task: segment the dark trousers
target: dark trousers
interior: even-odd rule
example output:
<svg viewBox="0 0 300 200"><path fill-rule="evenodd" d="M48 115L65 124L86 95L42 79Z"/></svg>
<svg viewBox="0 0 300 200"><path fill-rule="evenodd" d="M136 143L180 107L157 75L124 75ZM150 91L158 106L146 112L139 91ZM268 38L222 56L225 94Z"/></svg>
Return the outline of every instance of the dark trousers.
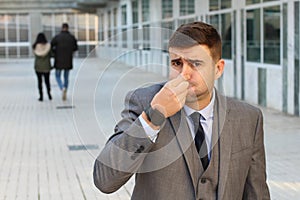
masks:
<svg viewBox="0 0 300 200"><path fill-rule="evenodd" d="M41 100L43 97L43 93L42 80L44 76L44 80L47 90L48 96L52 96L50 94L51 89L50 82L50 72L36 72L38 82L38 86L40 97Z"/></svg>

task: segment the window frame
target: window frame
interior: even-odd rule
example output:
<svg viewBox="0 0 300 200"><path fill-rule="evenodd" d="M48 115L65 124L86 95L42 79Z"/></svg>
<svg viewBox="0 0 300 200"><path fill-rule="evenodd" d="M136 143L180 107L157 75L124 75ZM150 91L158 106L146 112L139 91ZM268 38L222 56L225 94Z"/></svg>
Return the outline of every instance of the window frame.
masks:
<svg viewBox="0 0 300 200"><path fill-rule="evenodd" d="M282 33L283 33L282 29L283 25L283 18L282 14L283 4L285 2L276 1L272 2L258 3L256 4L246 5L244 11L243 16L244 14L244 24L246 24L247 16L247 11L257 9L261 10L260 11L260 61L258 62L252 61L248 61L247 56L247 26L244 26L244 38L245 44L244 49L245 61L246 65L253 66L258 66L261 68L280 68L282 67L283 57L283 37ZM269 7L273 7L275 6L279 6L280 13L280 17L279 21L280 25L280 34L279 43L280 41L279 48L279 58L280 56L279 63L277 63L277 64L264 62L264 31L265 33L264 26L264 9Z"/></svg>

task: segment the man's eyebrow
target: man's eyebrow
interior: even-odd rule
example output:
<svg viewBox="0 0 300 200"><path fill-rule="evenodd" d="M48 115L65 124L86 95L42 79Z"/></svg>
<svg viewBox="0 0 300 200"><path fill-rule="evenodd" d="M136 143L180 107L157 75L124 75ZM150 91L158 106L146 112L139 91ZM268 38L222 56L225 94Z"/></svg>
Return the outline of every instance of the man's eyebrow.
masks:
<svg viewBox="0 0 300 200"><path fill-rule="evenodd" d="M181 58L176 58L171 60L171 62L175 62L184 60L193 65L195 65L193 64L197 62L202 64L205 62L203 60L193 59L187 59L183 58L179 57Z"/></svg>
<svg viewBox="0 0 300 200"><path fill-rule="evenodd" d="M171 62L181 61L183 59L181 58L174 58L176 59L172 59Z"/></svg>
<svg viewBox="0 0 300 200"><path fill-rule="evenodd" d="M203 60L193 59L184 59L190 63L196 63L194 62L204 63L204 61Z"/></svg>

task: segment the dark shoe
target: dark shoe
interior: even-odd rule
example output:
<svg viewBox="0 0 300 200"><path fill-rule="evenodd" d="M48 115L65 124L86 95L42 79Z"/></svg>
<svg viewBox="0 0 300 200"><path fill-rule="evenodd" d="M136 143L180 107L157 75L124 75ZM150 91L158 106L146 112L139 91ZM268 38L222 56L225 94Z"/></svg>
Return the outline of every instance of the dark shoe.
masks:
<svg viewBox="0 0 300 200"><path fill-rule="evenodd" d="M50 93L48 93L48 96L49 100L52 100L52 97Z"/></svg>
<svg viewBox="0 0 300 200"><path fill-rule="evenodd" d="M42 90L39 90L39 99L37 100L42 101L43 101L43 94Z"/></svg>

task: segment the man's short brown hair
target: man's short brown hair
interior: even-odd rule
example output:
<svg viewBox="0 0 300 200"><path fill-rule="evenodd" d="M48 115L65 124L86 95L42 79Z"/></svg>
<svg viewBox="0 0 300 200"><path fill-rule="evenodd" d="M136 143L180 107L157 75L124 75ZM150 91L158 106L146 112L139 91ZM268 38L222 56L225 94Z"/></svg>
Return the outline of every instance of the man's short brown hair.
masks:
<svg viewBox="0 0 300 200"><path fill-rule="evenodd" d="M211 25L201 22L191 22L193 23L189 23L181 25L171 37L169 41L169 49L170 47L179 48L188 48L197 45L206 45L209 49L212 57L214 61L219 61L217 60L221 59L222 53L222 45L221 38L219 34L215 28Z"/></svg>

